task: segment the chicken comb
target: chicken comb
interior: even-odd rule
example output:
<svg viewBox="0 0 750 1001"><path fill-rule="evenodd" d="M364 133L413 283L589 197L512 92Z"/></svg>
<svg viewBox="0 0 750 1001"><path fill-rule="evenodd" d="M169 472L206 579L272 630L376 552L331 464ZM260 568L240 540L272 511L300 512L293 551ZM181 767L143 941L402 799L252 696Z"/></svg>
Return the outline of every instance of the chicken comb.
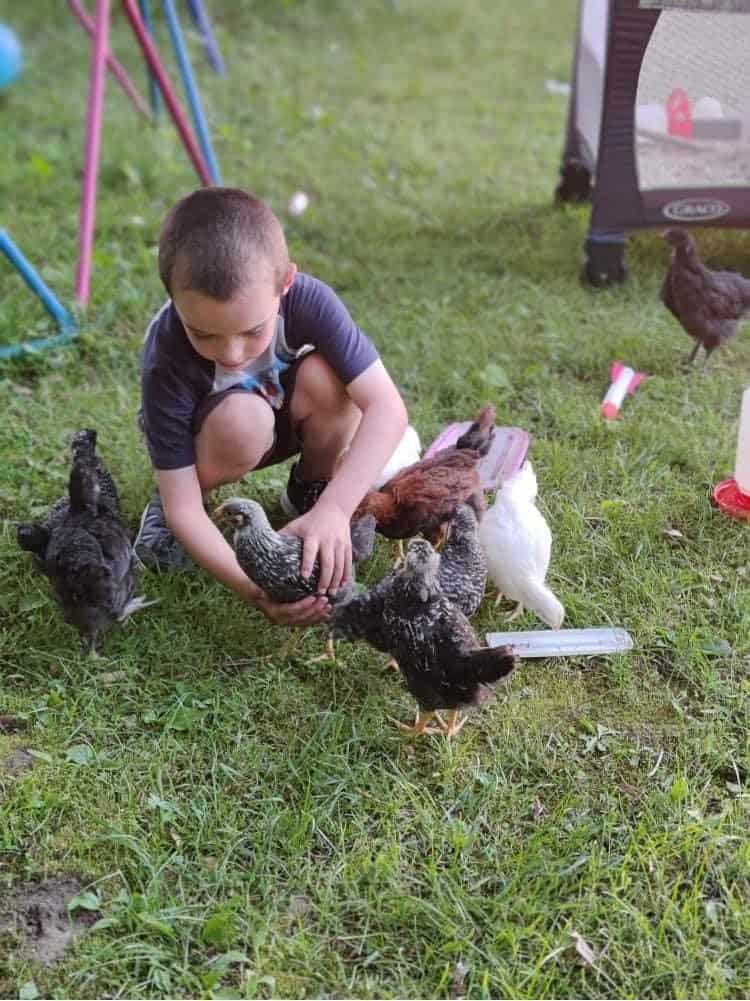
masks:
<svg viewBox="0 0 750 1001"><path fill-rule="evenodd" d="M529 447L530 439L529 433L518 427L496 427L492 443L488 452L479 463L480 484L485 491L496 490L501 481L515 474L521 467L524 461ZM457 441L471 426L471 420L447 425L433 441L423 458L429 458L446 449L455 445Z"/></svg>
<svg viewBox="0 0 750 1001"><path fill-rule="evenodd" d="M601 405L601 411L604 418L608 420L614 420L617 416L626 395L633 394L640 383L647 377L645 373L638 372L619 361L613 361L611 368L611 383Z"/></svg>

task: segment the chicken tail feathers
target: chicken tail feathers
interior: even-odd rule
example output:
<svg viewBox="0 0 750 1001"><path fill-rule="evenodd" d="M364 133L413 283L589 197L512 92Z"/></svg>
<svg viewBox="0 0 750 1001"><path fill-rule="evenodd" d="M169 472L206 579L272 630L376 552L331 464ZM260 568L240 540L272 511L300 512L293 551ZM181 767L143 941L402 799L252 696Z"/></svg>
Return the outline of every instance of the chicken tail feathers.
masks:
<svg viewBox="0 0 750 1001"><path fill-rule="evenodd" d="M565 615L565 608L547 585L530 579L525 582L523 593L518 596L518 600L526 607L534 611L544 623L553 629L560 629Z"/></svg>
<svg viewBox="0 0 750 1001"><path fill-rule="evenodd" d="M466 432L457 439L455 448L460 449L472 449L478 451L483 456L489 452L495 432L496 409L492 404L486 404L479 412L475 420Z"/></svg>
<svg viewBox="0 0 750 1001"><path fill-rule="evenodd" d="M508 646L491 648L483 648L469 652L459 657L456 666L470 686L481 685L491 686L510 674L517 665L517 659L512 653Z"/></svg>

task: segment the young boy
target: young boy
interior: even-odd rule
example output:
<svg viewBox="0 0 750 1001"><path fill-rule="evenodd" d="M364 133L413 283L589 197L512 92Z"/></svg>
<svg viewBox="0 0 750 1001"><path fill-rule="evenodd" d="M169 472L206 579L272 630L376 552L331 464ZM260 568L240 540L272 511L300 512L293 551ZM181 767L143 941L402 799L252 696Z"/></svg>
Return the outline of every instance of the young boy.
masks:
<svg viewBox="0 0 750 1001"><path fill-rule="evenodd" d="M142 517L135 549L145 564L169 569L186 564L185 549L196 563L278 623L305 625L325 619L330 610L325 593L335 591L351 574L350 517L393 452L407 425L406 407L371 342L353 322L342 302L326 284L298 270L290 260L281 225L266 204L240 190L215 187L197 190L179 201L166 217L159 239L159 270L170 299L148 325L142 365L142 422L158 486ZM247 472L283 461L300 452L281 502L291 521L284 530L304 540L302 573L308 575L317 556L321 566L319 594L290 605L276 604L241 571L232 549L205 510L202 498L215 487L240 480Z"/></svg>

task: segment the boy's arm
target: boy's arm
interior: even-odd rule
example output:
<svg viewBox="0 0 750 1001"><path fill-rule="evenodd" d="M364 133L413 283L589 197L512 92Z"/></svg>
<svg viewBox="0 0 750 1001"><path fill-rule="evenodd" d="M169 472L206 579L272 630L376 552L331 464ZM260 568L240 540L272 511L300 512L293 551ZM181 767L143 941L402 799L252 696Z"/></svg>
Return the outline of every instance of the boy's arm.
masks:
<svg viewBox="0 0 750 1001"><path fill-rule="evenodd" d="M348 450L343 457L329 485L320 498L338 505L350 517L392 455L406 429L408 422L407 410L399 393L382 362L377 360L347 386L347 393L362 412L362 420Z"/></svg>
<svg viewBox="0 0 750 1001"><path fill-rule="evenodd" d="M238 564L234 551L205 511L195 466L174 470L157 470L156 475L162 503L169 528L195 561L221 583L258 608L272 621L278 624L308 625L326 618L329 611L327 599L312 596L291 604L279 604L271 601L263 590L251 581Z"/></svg>
<svg viewBox="0 0 750 1001"><path fill-rule="evenodd" d="M330 482L311 511L285 528L303 539L303 556L302 573L309 576L316 558L320 559L320 592L336 591L343 581L351 577L351 562L350 519L360 501L392 455L408 424L408 414L400 395L383 364L378 359L347 386L347 393L362 412L361 422L349 448L342 459Z"/></svg>

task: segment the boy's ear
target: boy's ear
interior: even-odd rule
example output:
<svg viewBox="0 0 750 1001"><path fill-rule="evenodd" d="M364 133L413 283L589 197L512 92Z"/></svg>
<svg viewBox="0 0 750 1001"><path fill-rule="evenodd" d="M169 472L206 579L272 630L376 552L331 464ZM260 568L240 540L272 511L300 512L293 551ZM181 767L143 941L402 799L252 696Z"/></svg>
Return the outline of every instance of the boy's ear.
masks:
<svg viewBox="0 0 750 1001"><path fill-rule="evenodd" d="M289 261L281 293L282 298L287 293L292 284L297 273L297 268L295 263Z"/></svg>

